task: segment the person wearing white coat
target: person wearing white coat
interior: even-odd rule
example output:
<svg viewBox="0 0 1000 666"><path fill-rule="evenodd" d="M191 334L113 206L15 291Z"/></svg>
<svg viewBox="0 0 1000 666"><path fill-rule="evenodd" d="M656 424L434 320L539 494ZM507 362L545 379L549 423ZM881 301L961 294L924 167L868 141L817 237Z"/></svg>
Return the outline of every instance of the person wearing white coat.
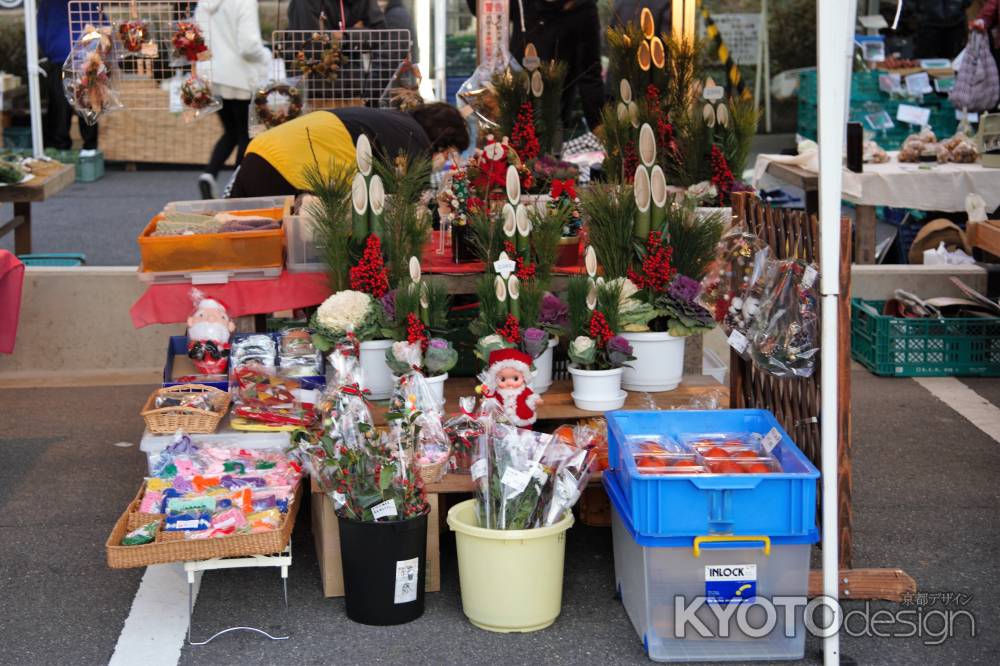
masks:
<svg viewBox="0 0 1000 666"><path fill-rule="evenodd" d="M248 116L251 92L269 73L271 54L264 45L261 35L257 0L199 0L194 16L195 20L205 33L207 44L211 52L211 80L214 92L222 98L223 105L218 114L225 131L214 147L206 171L198 178L202 199L217 198L216 178L234 149L236 149L236 165L240 164L249 141Z"/></svg>

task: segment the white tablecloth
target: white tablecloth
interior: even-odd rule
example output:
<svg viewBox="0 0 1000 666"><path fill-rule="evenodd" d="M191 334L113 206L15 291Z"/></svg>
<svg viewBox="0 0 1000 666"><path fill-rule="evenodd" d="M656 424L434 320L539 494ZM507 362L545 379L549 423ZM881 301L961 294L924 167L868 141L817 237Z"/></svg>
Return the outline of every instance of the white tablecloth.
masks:
<svg viewBox="0 0 1000 666"><path fill-rule="evenodd" d="M965 199L968 194L977 193L985 199L987 212L1000 207L1000 169L988 168L975 164L899 163L895 151L890 153L891 161L884 164L865 164L863 173L857 174L844 169L842 193L844 199L854 204L956 212L965 211ZM791 163L811 171L816 171L816 160L807 155L793 157L761 154L757 158L754 175L754 186L768 188L780 185L780 181L766 174L767 166L772 162Z"/></svg>

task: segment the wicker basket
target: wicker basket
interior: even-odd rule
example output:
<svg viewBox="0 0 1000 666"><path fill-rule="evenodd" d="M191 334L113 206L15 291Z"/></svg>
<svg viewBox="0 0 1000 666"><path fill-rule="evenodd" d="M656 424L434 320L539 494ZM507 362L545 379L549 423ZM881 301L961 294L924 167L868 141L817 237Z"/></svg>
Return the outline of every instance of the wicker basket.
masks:
<svg viewBox="0 0 1000 666"><path fill-rule="evenodd" d="M213 433L228 410L231 396L226 392L213 387L195 384L185 384L156 390L149 397L141 413L150 432L156 434L172 434L180 428L188 433ZM179 396L194 393L208 394L215 411L177 406L173 407L155 408L155 401L158 396Z"/></svg>
<svg viewBox="0 0 1000 666"><path fill-rule="evenodd" d="M217 558L275 554L283 552L288 545L301 501L302 487L300 483L279 528L268 532L187 541L180 532L162 532L162 525L158 528L155 541L149 544L134 546L121 546L122 540L127 533L141 525L163 516L152 514L139 514L138 509L145 488L145 484L116 523L106 543L107 561L109 567L114 569L143 567L155 564L189 561L199 561Z"/></svg>
<svg viewBox="0 0 1000 666"><path fill-rule="evenodd" d="M449 461L446 457L442 462L424 465L417 465L417 470L424 484L429 484L436 483L442 480L445 474Z"/></svg>

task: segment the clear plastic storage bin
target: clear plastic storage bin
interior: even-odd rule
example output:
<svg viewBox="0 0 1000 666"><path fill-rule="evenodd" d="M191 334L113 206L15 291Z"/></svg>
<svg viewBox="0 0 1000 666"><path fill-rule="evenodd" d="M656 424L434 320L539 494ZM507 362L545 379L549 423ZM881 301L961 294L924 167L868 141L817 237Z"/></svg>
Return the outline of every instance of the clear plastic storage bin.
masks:
<svg viewBox="0 0 1000 666"><path fill-rule="evenodd" d="M323 259L322 250L317 246L312 227L308 219L300 215L290 215L285 222L285 228L287 252L287 269L291 272L326 272L326 265Z"/></svg>
<svg viewBox="0 0 1000 666"><path fill-rule="evenodd" d="M817 540L817 533L800 537L762 537L656 538L637 536L621 507L623 499L614 476L605 475L603 481L613 505L612 524L616 586L625 610L652 661L669 662L796 660L804 657L806 632L803 618L808 585L811 544ZM696 608L692 615L701 622L708 635L676 609L679 602L683 608ZM775 597L798 597L800 602L771 603ZM769 609L774 608L773 625L767 633L754 631L771 624ZM714 609L727 612L728 621L721 622ZM732 604L746 604L747 610L728 608ZM750 623L748 628L738 620L742 615Z"/></svg>

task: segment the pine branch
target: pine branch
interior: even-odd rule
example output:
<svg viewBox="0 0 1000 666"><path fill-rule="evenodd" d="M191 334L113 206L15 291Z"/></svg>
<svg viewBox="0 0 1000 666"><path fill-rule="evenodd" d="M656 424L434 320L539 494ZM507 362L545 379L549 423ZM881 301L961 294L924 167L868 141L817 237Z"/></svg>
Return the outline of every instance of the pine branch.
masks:
<svg viewBox="0 0 1000 666"><path fill-rule="evenodd" d="M632 264L635 252L633 234L633 227L636 210L636 205L631 187L592 184L582 193L581 204L588 223L591 244L594 248L599 262L604 267L604 274L607 279L625 277Z"/></svg>
<svg viewBox="0 0 1000 666"><path fill-rule="evenodd" d="M663 228L672 250L671 265L680 274L696 280L702 280L710 264L714 260L716 247L726 226L722 214L717 213L701 218L695 213L695 202L690 199L681 204L668 207L665 223Z"/></svg>
<svg viewBox="0 0 1000 666"><path fill-rule="evenodd" d="M541 210L535 207L529 207L529 218L532 224L531 238L533 255L536 266L536 279L543 290L547 287L550 281L552 269L555 263L559 250L563 227L569 222L571 213L568 203L556 207L548 206Z"/></svg>
<svg viewBox="0 0 1000 666"><path fill-rule="evenodd" d="M314 234L317 244L322 250L327 267L331 289L335 292L349 287L348 272L350 264L351 206L351 182L355 170L353 166L337 164L330 160L325 175L315 160L302 169L307 191L317 198L317 202L310 205L306 212L314 221Z"/></svg>
<svg viewBox="0 0 1000 666"><path fill-rule="evenodd" d="M587 299L590 289L590 281L584 276L574 276L569 280L567 290L567 301L569 313L569 323L570 339L583 335L589 335L588 327L591 314L587 304Z"/></svg>

